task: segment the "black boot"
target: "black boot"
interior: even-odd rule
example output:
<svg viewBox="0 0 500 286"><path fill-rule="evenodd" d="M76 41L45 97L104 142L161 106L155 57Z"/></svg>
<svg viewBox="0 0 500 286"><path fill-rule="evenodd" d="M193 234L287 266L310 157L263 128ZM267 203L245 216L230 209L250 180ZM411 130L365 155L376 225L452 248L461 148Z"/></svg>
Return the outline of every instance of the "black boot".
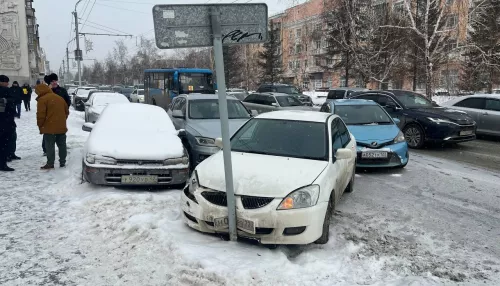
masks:
<svg viewBox="0 0 500 286"><path fill-rule="evenodd" d="M2 166L0 166L0 171L6 172L10 172L15 171L14 169L9 167L5 164Z"/></svg>
<svg viewBox="0 0 500 286"><path fill-rule="evenodd" d="M21 160L21 158L14 154L15 155L11 155L10 158L12 160Z"/></svg>

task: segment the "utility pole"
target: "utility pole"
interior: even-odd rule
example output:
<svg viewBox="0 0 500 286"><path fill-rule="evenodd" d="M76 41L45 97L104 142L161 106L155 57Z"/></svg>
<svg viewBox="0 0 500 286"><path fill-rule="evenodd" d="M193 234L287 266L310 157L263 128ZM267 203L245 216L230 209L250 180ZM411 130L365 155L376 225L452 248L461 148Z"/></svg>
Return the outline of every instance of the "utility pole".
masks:
<svg viewBox="0 0 500 286"><path fill-rule="evenodd" d="M66 77L69 79L65 81L67 82L65 83L69 83L70 68L69 63L69 50L67 46L66 51L66 61L67 69L67 73Z"/></svg>
<svg viewBox="0 0 500 286"><path fill-rule="evenodd" d="M78 22L78 18L76 9L76 5L75 7L74 15L75 19L75 23L76 41L76 45L75 58L77 62L78 70L78 85L80 86L82 85L81 78L81 68L80 51L81 53L80 46L79 37ZM76 4L78 5L78 4L80 1Z"/></svg>

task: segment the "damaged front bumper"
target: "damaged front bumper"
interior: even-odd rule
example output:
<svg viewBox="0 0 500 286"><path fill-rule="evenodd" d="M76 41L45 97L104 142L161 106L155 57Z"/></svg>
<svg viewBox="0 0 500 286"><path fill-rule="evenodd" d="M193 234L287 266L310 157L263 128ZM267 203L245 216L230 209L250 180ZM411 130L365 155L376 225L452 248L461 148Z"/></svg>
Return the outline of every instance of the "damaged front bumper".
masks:
<svg viewBox="0 0 500 286"><path fill-rule="evenodd" d="M254 231L244 230L238 226L238 236L256 240L263 244L308 244L317 240L322 234L323 223L325 216L328 204L327 202L319 202L316 206L302 209L284 210L276 210L283 198L273 198L271 202L262 207L254 209L245 209L242 200L243 196L235 196L237 219L249 222L254 226ZM201 232L210 233L228 233L228 227L216 228L214 220L227 217L228 213L227 207L214 204L208 201L202 194L204 192L215 192L212 190L200 187L192 195L189 191L189 186L186 186L181 195L181 206L183 213L183 219L188 226Z"/></svg>

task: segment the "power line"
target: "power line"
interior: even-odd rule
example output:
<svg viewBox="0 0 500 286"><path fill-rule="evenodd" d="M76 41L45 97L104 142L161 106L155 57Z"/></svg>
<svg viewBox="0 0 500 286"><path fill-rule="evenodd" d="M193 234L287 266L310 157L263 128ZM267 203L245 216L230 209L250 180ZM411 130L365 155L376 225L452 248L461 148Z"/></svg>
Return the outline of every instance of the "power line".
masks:
<svg viewBox="0 0 500 286"><path fill-rule="evenodd" d="M131 12L143 14L149 15L152 13L147 13L145 12L132 10L118 7L112 6L107 5L99 3L95 3L98 5L102 6L116 9L125 11L129 11Z"/></svg>
<svg viewBox="0 0 500 286"><path fill-rule="evenodd" d="M117 32L123 33L127 33L128 32L121 31L117 29L103 25L95 22L89 21L87 22L91 24L92 24L105 28L116 31ZM82 20L84 19L80 18L78 19Z"/></svg>
<svg viewBox="0 0 500 286"><path fill-rule="evenodd" d="M93 10L94 6L95 5L97 0L94 0L94 1L91 8L89 13L88 14L86 19L81 28L82 29L84 28L87 22L89 17Z"/></svg>
<svg viewBox="0 0 500 286"><path fill-rule="evenodd" d="M90 2L90 0L87 0L85 3L85 5L82 13L80 14L83 16L84 16L86 11L88 7L88 5Z"/></svg>
<svg viewBox="0 0 500 286"><path fill-rule="evenodd" d="M91 28L107 32L112 33L114 33L117 32L109 29L105 29L107 28L95 26L91 24L86 25Z"/></svg>

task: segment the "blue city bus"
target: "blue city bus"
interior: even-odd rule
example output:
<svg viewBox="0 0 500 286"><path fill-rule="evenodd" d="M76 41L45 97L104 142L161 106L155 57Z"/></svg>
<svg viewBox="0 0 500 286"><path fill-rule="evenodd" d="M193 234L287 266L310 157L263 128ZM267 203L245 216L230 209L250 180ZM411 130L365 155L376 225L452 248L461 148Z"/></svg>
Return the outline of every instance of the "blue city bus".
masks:
<svg viewBox="0 0 500 286"><path fill-rule="evenodd" d="M173 98L180 94L199 93L215 94L215 88L213 78L213 72L208 69L186 68L168 68L166 69L149 69L145 70L144 79L144 87L145 103L159 106L167 110Z"/></svg>

